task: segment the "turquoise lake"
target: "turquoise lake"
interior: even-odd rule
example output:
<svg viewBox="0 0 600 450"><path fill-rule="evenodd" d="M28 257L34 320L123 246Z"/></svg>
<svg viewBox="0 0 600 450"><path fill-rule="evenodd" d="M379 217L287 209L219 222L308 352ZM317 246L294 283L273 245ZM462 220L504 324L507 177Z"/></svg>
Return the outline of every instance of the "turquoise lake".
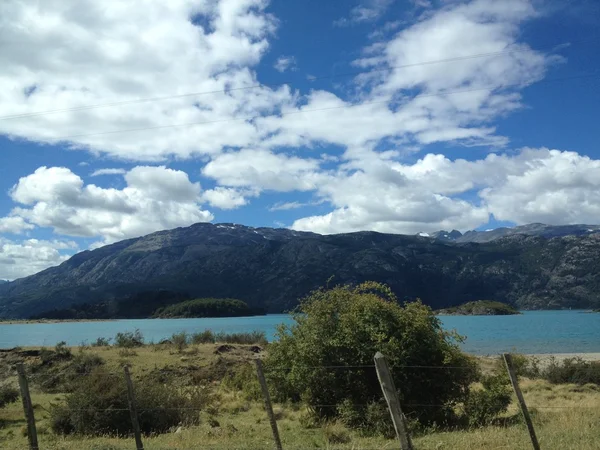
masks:
<svg viewBox="0 0 600 450"><path fill-rule="evenodd" d="M495 354L513 351L530 354L537 353L567 353L600 352L600 314L577 311L532 311L516 316L444 316L440 317L446 329L454 329L468 338L462 346L465 351L481 355ZM269 339L273 338L277 324L293 322L287 314L234 318L179 319L152 319L87 322L12 324L0 325L0 348L11 348L17 346L52 346L61 341L71 345L78 345L83 342L90 342L99 337L113 337L118 332L140 329L147 341L159 341L181 331L192 333L207 329L226 332L264 331Z"/></svg>

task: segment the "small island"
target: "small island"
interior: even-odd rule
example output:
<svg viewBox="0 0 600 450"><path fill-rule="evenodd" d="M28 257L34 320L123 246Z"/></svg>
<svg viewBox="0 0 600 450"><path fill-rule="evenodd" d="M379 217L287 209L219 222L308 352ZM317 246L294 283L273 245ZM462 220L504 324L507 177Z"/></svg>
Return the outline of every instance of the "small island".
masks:
<svg viewBox="0 0 600 450"><path fill-rule="evenodd" d="M521 314L519 311L510 305L496 301L484 300L479 300L466 303L461 305L443 309L436 311L436 314L441 315L516 315Z"/></svg>
<svg viewBox="0 0 600 450"><path fill-rule="evenodd" d="M236 299L225 299L205 298L203 299L193 299L159 308L153 313L153 318L184 318L227 317L234 317L260 315L265 315L265 310L249 307L247 303Z"/></svg>

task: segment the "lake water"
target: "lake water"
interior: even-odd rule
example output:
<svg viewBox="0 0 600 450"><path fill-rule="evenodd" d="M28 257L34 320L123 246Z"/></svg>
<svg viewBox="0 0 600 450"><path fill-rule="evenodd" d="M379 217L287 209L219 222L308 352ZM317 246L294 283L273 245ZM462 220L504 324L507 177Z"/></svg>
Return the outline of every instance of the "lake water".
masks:
<svg viewBox="0 0 600 450"><path fill-rule="evenodd" d="M528 354L537 353L563 353L600 352L600 314L592 314L581 311L530 311L521 315L509 316L446 316L440 317L446 329L454 329L468 338L462 346L466 352L483 355L514 351ZM169 337L174 333L184 331L191 333L207 329L226 332L264 331L269 339L273 338L277 324L293 322L290 317L284 314L251 317L229 318L117 320L113 321L17 324L8 324L0 325L0 348L9 348L17 346L52 346L61 341L65 341L70 345L79 345L82 341L92 342L98 337L114 337L117 332L141 330L147 341L152 340L156 342Z"/></svg>

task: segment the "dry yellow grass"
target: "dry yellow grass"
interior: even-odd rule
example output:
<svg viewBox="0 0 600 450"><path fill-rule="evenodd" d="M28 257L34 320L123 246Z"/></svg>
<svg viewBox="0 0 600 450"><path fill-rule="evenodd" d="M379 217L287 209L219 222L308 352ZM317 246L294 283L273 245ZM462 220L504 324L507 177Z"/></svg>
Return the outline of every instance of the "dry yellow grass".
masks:
<svg viewBox="0 0 600 450"><path fill-rule="evenodd" d="M521 384L526 399L532 411L537 433L543 450L600 450L600 386L553 385L541 380L523 380ZM146 450L173 450L198 449L231 450L236 449L261 450L273 447L268 420L260 402L247 402L241 394L220 389L221 395L218 414L213 417L203 411L201 425L162 435L143 438ZM365 438L337 423L314 428L305 428L301 419L304 411L283 405L276 405L279 429L285 449L335 449L346 450L399 448L395 441L381 438ZM432 431L422 436L413 437L416 450L491 450L496 449L529 450L531 446L525 426L519 421L508 420L506 426L490 426L477 429L454 431ZM151 346L135 349L137 355L124 358L116 348L85 350L96 352L106 359L109 369L119 370L119 366L125 358L131 365L133 373L142 373L156 368L196 366L205 367L215 360L215 344L189 347L182 355L169 346L156 350ZM132 439L120 439L112 437L88 438L55 436L49 429L47 409L51 403L60 400L61 395L41 393L33 387L32 396L35 407L41 450L123 450L136 448ZM0 411L0 449L27 449L27 441L23 433L25 424L20 403L15 403ZM256 357L242 346L237 346L235 351L222 357L240 360ZM514 403L506 417L519 417Z"/></svg>

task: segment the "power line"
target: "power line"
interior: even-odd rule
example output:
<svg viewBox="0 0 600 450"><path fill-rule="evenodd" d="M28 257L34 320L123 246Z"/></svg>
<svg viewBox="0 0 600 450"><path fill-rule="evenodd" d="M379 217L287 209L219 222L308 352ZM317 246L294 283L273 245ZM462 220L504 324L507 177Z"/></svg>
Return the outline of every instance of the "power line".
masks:
<svg viewBox="0 0 600 450"><path fill-rule="evenodd" d="M205 95L218 94L224 94L230 92L249 90L268 87L273 88L281 87L286 85L293 84L291 80L280 83L261 83L253 85L235 88L213 90L146 98L136 99L66 108L11 115L4 116L0 116L0 120L6 120L41 116L65 112L72 112L141 103L161 101ZM383 68L349 72L312 77L308 80L312 82L339 77L363 75L380 72L388 72L394 70L429 65L461 61L485 57L497 56L505 54L512 54L530 51L536 51L530 48L521 48L523 49L507 50L469 55L421 62ZM550 49L555 49L568 44L572 45L574 43L563 43L553 45ZM588 40L578 41L578 43L592 41Z"/></svg>
<svg viewBox="0 0 600 450"><path fill-rule="evenodd" d="M271 117L269 116L256 115L239 118L226 118L207 121L191 122L179 124L161 125L147 127L124 129L92 133L70 135L48 138L52 141L57 142L79 138L143 131L204 125L227 122L244 121L251 121L257 119ZM309 109L287 112L272 115L279 117L312 112L318 112L332 110L346 109L368 105L390 103L390 100L383 100L379 101L373 101L322 108ZM493 86L495 87L477 88L432 93L418 94L411 99L430 97L443 96L465 93L483 91L492 91L498 89L503 89L512 86ZM600 73L595 71L595 73L566 77L540 80L536 84L547 82L599 77Z"/></svg>

